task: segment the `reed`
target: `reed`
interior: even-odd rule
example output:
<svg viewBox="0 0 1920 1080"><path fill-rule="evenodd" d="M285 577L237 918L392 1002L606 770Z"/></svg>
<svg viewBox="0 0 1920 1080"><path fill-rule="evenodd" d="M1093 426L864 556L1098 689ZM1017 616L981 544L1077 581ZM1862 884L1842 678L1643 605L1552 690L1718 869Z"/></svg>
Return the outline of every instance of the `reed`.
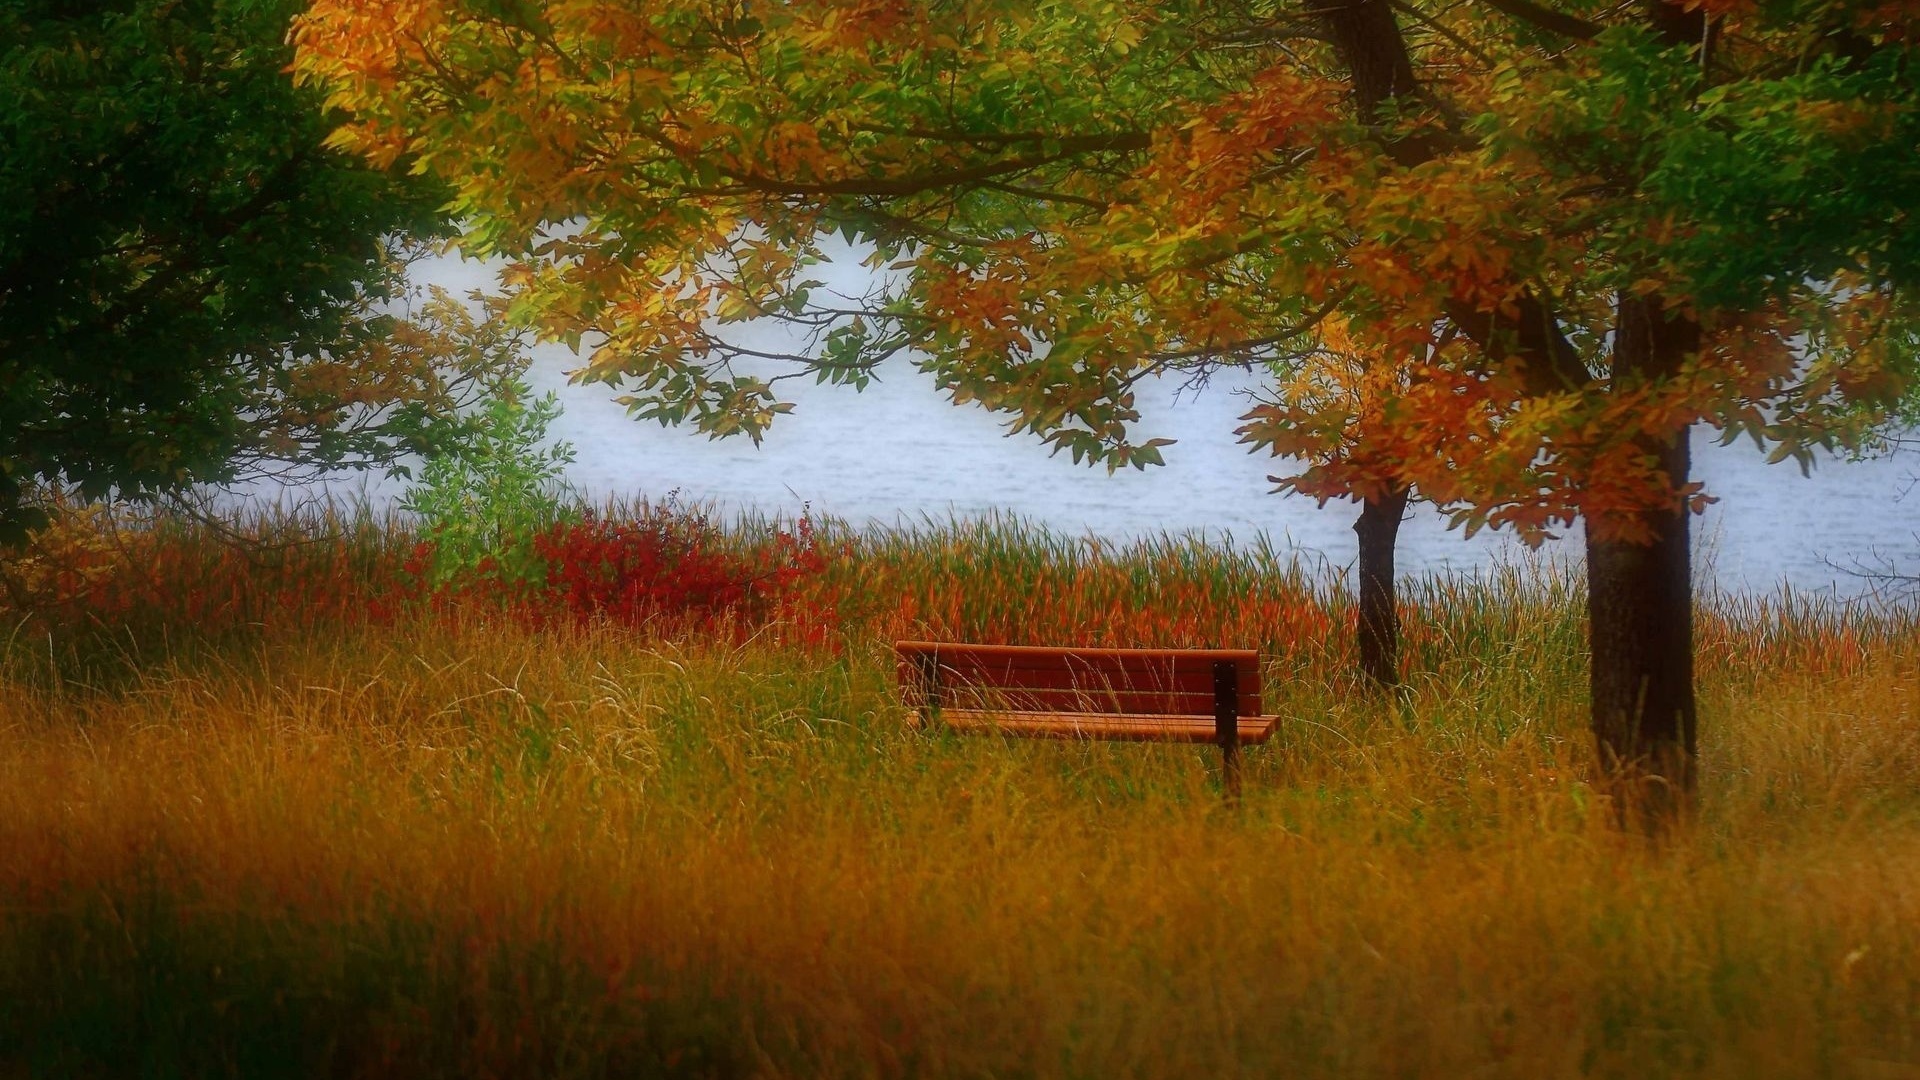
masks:
<svg viewBox="0 0 1920 1080"><path fill-rule="evenodd" d="M0 1071L25 1075L466 1076L1920 1076L1920 638L1911 615L1781 599L1710 598L1701 620L1705 781L1698 824L1657 850L1615 834L1588 783L1576 584L1548 566L1409 584L1410 691L1402 700L1368 698L1345 673L1350 608L1341 591L1272 549L1211 547L1177 536L1126 548L995 521L866 533L820 522L821 565L793 594L834 619L831 637L785 634L781 625L557 620L537 626L479 608L367 607L411 548L400 523L307 522L307 561L223 562L208 537L174 521L143 565L187 568L175 590L236 576L232 594L262 605L326 582L348 594L334 608L159 632L56 607L20 614L0 672ZM1274 659L1269 704L1288 718L1273 744L1249 753L1243 804L1222 807L1210 756L1191 747L963 739L912 727L893 690L888 639L906 633L1008 640L1259 645ZM773 523L742 521L716 540L746 553L773 545ZM125 617L163 622L164 587ZM89 634L134 645L74 653Z"/></svg>

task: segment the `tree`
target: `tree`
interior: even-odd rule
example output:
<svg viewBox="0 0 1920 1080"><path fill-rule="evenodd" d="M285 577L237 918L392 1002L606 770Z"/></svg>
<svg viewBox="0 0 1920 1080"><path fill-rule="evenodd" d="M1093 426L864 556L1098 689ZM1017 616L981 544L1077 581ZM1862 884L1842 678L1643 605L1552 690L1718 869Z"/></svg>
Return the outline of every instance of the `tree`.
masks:
<svg viewBox="0 0 1920 1080"><path fill-rule="evenodd" d="M1352 497L1362 504L1354 528L1357 538L1357 648L1359 669L1373 687L1384 690L1399 687L1397 590L1394 582L1397 535L1413 492L1400 475L1401 463L1427 452L1417 430L1407 431L1394 424L1410 388L1411 371L1350 334L1345 319L1333 315L1321 323L1311 349L1297 351L1275 366L1273 392L1243 418L1242 440L1308 464L1294 475L1270 477L1281 491L1305 494L1323 504L1331 498Z"/></svg>
<svg viewBox="0 0 1920 1080"><path fill-rule="evenodd" d="M14 0L0 6L0 352L0 532L17 536L36 516L22 492L37 483L73 484L88 497L152 495L276 465L387 465L409 448L423 410L445 410L462 383L459 358L446 326L408 327L390 310L404 284L395 237L445 234L444 189L431 179L402 175L321 145L333 125L316 92L296 89L287 75L290 0Z"/></svg>
<svg viewBox="0 0 1920 1080"><path fill-rule="evenodd" d="M1248 436L1308 458L1283 484L1320 497L1357 496L1382 510L1414 488L1473 527L1510 527L1534 542L1579 519L1587 529L1594 728L1607 786L1624 812L1671 821L1695 784L1687 517L1708 498L1687 476L1687 430L1700 420L1788 455L1867 438L1912 367L1920 120L1908 9L1832 0L1714 0L1709 5L1351 0L1338 4L1234 3L807 2L768 6L637 0L545 5L448 0L320 0L299 27L300 71L356 117L335 139L381 162L412 154L457 183L470 246L516 258L517 312L557 340L596 340L584 377L630 384L636 414L754 434L782 409L771 380L737 361L795 361L820 379L861 382L880 358L908 349L951 397L998 409L1057 449L1117 466L1157 463L1162 440L1136 438L1132 388L1142 377L1199 364L1274 362L1284 374L1277 401L1249 416ZM833 231L863 240L902 278L864 298L827 298L806 274ZM813 350L759 355L724 339L728 322L764 313L814 329ZM1332 315L1350 348L1320 347Z"/></svg>

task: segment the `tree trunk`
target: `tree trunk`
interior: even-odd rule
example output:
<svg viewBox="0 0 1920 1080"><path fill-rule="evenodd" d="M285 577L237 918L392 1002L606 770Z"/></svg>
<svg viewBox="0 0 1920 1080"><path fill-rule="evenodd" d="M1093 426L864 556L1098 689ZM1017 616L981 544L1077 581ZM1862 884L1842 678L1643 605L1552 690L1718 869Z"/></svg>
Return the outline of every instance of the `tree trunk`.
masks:
<svg viewBox="0 0 1920 1080"><path fill-rule="evenodd" d="M1592 725L1608 788L1621 818L1657 832L1688 812L1695 783L1695 711L1692 680L1690 551L1686 512L1676 499L1673 506L1637 514L1654 541L1650 546L1590 537L1616 523L1588 514ZM1418 85L1391 0L1343 0L1313 9L1347 70L1361 121L1378 122L1417 94ZM1447 303L1449 319L1494 360L1516 359L1530 393L1545 394L1587 386L1589 374L1544 297L1521 285L1512 312L1482 312L1461 297ZM1699 344L1699 327L1691 319L1666 312L1661 297L1621 295L1612 370L1615 387L1674 374ZM1654 30L1669 44L1710 46L1705 10L1662 0L1642 0ZM1643 450L1658 457L1675 487L1685 484L1689 465L1686 431L1647 440ZM1413 167L1433 158L1436 147L1423 139L1405 137L1384 142L1383 150L1402 166Z"/></svg>
<svg viewBox="0 0 1920 1080"><path fill-rule="evenodd" d="M1677 498L1667 507L1608 516L1603 510L1589 515L1587 550L1591 709L1591 723L1598 751L1602 782L1622 823L1656 833L1686 819L1696 784L1696 713L1693 682L1692 608L1689 519L1685 505ZM1667 315L1657 297L1622 297L1614 351L1614 379L1635 381L1670 372L1698 346L1698 326L1684 317ZM1649 440L1646 451L1656 455L1667 480L1677 489L1687 482L1690 463L1688 433L1683 429L1663 443ZM1653 539L1647 544L1604 534L1622 525L1642 525Z"/></svg>
<svg viewBox="0 0 1920 1080"><path fill-rule="evenodd" d="M1361 514L1353 526L1358 538L1358 643L1359 665L1362 672L1377 688L1390 689L1398 686L1398 629L1395 572L1395 548L1397 535L1409 496L1409 488L1396 487L1380 498L1363 500Z"/></svg>

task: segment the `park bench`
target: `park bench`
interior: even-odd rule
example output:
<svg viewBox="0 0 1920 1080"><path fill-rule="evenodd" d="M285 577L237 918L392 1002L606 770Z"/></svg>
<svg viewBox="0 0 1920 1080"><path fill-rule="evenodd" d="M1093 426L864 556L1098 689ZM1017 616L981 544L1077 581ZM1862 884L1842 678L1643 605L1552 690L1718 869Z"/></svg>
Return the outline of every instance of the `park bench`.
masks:
<svg viewBox="0 0 1920 1080"><path fill-rule="evenodd" d="M901 641L894 643L900 681L907 703L924 722L938 723L958 733L996 733L1013 736L1211 743L1222 747L1224 785L1229 798L1239 794L1239 746L1263 743L1271 736L1279 717L1264 713L1257 652L1250 650L1198 649L1115 649L1018 646Z"/></svg>

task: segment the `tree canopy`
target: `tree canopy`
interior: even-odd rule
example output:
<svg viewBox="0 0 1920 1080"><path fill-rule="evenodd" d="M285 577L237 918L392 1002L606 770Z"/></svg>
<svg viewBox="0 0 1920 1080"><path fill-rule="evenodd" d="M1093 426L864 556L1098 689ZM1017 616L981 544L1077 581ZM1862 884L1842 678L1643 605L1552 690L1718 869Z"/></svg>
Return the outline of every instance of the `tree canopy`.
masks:
<svg viewBox="0 0 1920 1080"><path fill-rule="evenodd" d="M1477 507L1477 518L1538 530L1598 507L1668 497L1631 448L1635 431L1703 418L1785 449L1858 437L1857 406L1899 386L1894 287L1920 271L1911 204L1920 172L1908 26L1898 8L1808 0L1702 8L1456 3L1413 5L1397 24L1370 3L1323 11L1293 4L548 3L322 0L302 25L302 69L358 117L336 140L386 161L410 154L454 184L472 248L518 257L519 312L562 341L596 340L585 376L628 383L641 414L722 431L759 429L781 408L764 378L728 367L742 355L710 321L780 314L820 330L811 370L828 379L859 379L879 358L911 347L953 396L1006 410L1059 448L1124 465L1157 461L1156 444L1132 439L1132 387L1143 374L1199 360L1284 360L1283 407L1262 413L1249 434L1321 462L1295 482L1312 493L1344 492L1376 471L1347 457L1353 365L1310 335L1329 311L1412 384L1393 398L1396 468L1436 497ZM1707 335L1685 374L1629 388L1606 376L1620 292L1704 319ZM858 303L823 296L807 272L833 230L866 240L905 280Z"/></svg>
<svg viewBox="0 0 1920 1080"><path fill-rule="evenodd" d="M403 287L394 238L445 234L444 187L425 177L408 177L322 145L333 125L316 92L292 86L286 32L296 5L282 0L17 0L0 6L0 355L0 525L12 532L32 520L21 491L36 482L71 483L88 495L140 495L233 476L237 467L284 461L323 464L387 458L405 443L399 411L446 391L447 327L402 331L384 303Z"/></svg>

